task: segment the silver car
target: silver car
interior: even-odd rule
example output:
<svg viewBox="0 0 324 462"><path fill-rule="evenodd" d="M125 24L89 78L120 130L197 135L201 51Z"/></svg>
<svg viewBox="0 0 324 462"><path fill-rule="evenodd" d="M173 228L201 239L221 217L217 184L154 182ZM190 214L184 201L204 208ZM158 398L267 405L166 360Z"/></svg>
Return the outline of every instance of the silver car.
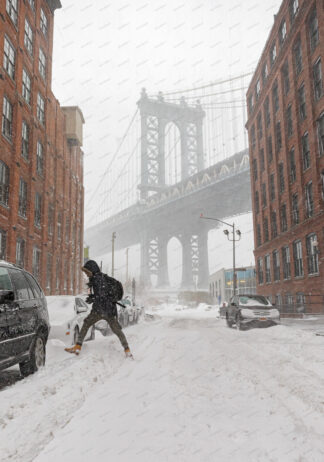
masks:
<svg viewBox="0 0 324 462"><path fill-rule="evenodd" d="M226 311L226 321L229 328L235 323L237 330L241 330L246 326L266 327L278 324L280 323L280 313L278 309L270 303L270 301L265 296L257 295L241 294L232 297Z"/></svg>

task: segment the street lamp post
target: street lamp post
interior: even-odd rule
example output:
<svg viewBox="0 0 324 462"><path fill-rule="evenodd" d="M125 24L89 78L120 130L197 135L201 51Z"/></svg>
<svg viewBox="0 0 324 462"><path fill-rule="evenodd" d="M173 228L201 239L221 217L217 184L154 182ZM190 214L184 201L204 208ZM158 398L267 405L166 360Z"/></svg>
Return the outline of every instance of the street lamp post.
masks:
<svg viewBox="0 0 324 462"><path fill-rule="evenodd" d="M235 223L231 224L223 221L219 219L212 217L204 217L202 213L199 218L203 219L217 221L226 225L232 228L233 239L230 239L230 233L228 230L224 230L224 233L227 237L229 241L233 243L233 295L237 294L236 293L237 285L236 273L235 248L236 241L237 243L241 238L241 233L239 229L235 229ZM234 238L236 233L238 235L238 239Z"/></svg>
<svg viewBox="0 0 324 462"><path fill-rule="evenodd" d="M113 232L112 235L112 277L114 277L114 247L116 236L116 232Z"/></svg>

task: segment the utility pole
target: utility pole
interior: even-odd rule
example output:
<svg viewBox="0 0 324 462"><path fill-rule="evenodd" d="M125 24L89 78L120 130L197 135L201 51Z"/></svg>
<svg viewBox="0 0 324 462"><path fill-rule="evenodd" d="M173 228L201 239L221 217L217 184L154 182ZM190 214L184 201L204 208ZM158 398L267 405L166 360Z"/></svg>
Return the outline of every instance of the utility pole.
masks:
<svg viewBox="0 0 324 462"><path fill-rule="evenodd" d="M126 284L128 281L128 273L129 257L129 248L126 248Z"/></svg>
<svg viewBox="0 0 324 462"><path fill-rule="evenodd" d="M112 235L112 277L114 277L114 251L116 235L116 232L113 232Z"/></svg>
<svg viewBox="0 0 324 462"><path fill-rule="evenodd" d="M236 294L237 284L236 272L235 245L241 238L241 233L239 229L235 230L235 223L231 224L228 223L216 218L210 217L204 217L202 213L199 218L210 220L214 220L222 223L232 228L231 234L232 233L234 238L230 239L229 234L230 234L228 230L224 230L224 233L227 237L229 241L233 243L233 296ZM239 235L238 239L235 239L235 234Z"/></svg>

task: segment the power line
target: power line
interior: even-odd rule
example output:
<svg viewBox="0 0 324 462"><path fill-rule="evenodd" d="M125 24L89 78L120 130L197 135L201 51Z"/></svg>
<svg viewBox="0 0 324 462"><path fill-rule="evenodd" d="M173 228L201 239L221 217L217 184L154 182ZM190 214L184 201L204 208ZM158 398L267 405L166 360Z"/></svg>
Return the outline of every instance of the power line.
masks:
<svg viewBox="0 0 324 462"><path fill-rule="evenodd" d="M115 160L124 141L134 121L138 111L138 109L137 108L131 120L123 137L113 157L110 162L94 192L91 197L87 203L87 205L89 205L93 199L98 190L102 183L107 173L109 172L110 168Z"/></svg>
<svg viewBox="0 0 324 462"><path fill-rule="evenodd" d="M192 96L186 96L186 100L197 99L202 99L206 97L212 96L216 96L225 94L232 93L235 91L240 91L245 90L249 87L245 86L243 87L237 88L220 92L209 94L198 95ZM169 102L179 102L179 99L177 98L173 98L175 99L167 99L164 101Z"/></svg>
<svg viewBox="0 0 324 462"><path fill-rule="evenodd" d="M164 97L165 96L184 93L198 90L207 88L225 83L231 82L251 75L255 72L252 71L251 72L227 79L225 80L212 82L208 84L206 84L202 86L192 88L184 90L178 90L176 91L163 93ZM157 96L159 95L155 95L153 96Z"/></svg>

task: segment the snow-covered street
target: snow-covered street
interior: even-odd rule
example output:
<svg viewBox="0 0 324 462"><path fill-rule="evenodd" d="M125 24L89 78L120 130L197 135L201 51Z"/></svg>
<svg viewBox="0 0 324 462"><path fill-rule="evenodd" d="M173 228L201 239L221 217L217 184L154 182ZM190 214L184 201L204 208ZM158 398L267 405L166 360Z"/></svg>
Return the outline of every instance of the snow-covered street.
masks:
<svg viewBox="0 0 324 462"><path fill-rule="evenodd" d="M253 329L242 332L227 328L224 320L216 318L213 311L175 311L164 309L154 313L155 318L125 329L135 356L135 361L126 360L116 337L102 337L86 344L80 357L68 357L60 340L49 340L46 368L37 374L2 390L0 394L1 416L0 461L70 462L133 461L249 461L320 461L324 461L324 338L294 327L281 326L265 329Z"/></svg>

